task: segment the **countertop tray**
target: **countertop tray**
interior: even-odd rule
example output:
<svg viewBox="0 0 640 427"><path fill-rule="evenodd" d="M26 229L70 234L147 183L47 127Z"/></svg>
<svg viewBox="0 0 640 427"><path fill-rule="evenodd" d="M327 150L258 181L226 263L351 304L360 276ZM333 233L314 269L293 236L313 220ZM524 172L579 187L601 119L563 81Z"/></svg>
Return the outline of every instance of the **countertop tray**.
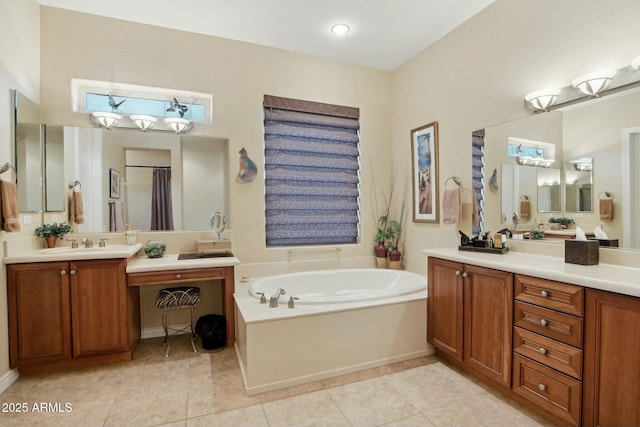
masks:
<svg viewBox="0 0 640 427"><path fill-rule="evenodd" d="M458 250L464 251L479 252L485 253L502 254L508 252L508 247L506 248L488 248L484 247L464 246L458 246Z"/></svg>

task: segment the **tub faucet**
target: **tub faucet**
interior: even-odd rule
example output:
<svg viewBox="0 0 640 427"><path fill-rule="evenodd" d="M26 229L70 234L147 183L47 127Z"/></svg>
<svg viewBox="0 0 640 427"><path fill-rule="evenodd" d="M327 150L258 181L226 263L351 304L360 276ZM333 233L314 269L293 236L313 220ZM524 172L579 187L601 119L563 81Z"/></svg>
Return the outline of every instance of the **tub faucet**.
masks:
<svg viewBox="0 0 640 427"><path fill-rule="evenodd" d="M280 296L286 294L286 293L285 289L281 288L279 288L276 292L276 294L270 297L270 306L271 308L275 308L278 307L278 300Z"/></svg>

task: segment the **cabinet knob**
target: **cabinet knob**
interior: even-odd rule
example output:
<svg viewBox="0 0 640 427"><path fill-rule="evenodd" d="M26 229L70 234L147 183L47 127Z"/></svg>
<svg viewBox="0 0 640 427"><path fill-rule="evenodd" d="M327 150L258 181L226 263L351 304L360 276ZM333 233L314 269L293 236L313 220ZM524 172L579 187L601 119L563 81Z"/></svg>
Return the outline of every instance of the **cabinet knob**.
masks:
<svg viewBox="0 0 640 427"><path fill-rule="evenodd" d="M60 274L63 276L67 274L67 271L65 270L61 270Z"/></svg>
<svg viewBox="0 0 640 427"><path fill-rule="evenodd" d="M462 275L463 278L467 278L468 277L468 273L466 272L465 271Z"/></svg>
<svg viewBox="0 0 640 427"><path fill-rule="evenodd" d="M457 275L455 276L460 276L461 274L461 272L457 270L456 270L455 274Z"/></svg>
<svg viewBox="0 0 640 427"><path fill-rule="evenodd" d="M182 277L182 275L180 274L176 274L176 279L181 279Z"/></svg>
<svg viewBox="0 0 640 427"><path fill-rule="evenodd" d="M541 391L545 391L546 389L546 385L544 384L540 384L539 383L538 388Z"/></svg>
<svg viewBox="0 0 640 427"><path fill-rule="evenodd" d="M78 272L74 269L73 269L68 272L72 275L74 275Z"/></svg>
<svg viewBox="0 0 640 427"><path fill-rule="evenodd" d="M548 292L546 290L542 290L540 293L541 296L546 298L548 296Z"/></svg>
<svg viewBox="0 0 640 427"><path fill-rule="evenodd" d="M540 325L544 327L546 327L548 322L546 321L548 320L542 319L540 321Z"/></svg>
<svg viewBox="0 0 640 427"><path fill-rule="evenodd" d="M546 355L547 354L547 350L543 347L539 349L539 353L542 355Z"/></svg>

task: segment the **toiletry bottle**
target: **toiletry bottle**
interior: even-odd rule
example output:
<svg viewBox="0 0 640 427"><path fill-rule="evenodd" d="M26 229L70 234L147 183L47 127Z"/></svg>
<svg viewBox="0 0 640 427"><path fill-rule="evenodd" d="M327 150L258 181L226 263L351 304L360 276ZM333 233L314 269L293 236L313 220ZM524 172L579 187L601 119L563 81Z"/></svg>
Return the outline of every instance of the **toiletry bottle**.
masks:
<svg viewBox="0 0 640 427"><path fill-rule="evenodd" d="M131 224L127 224L127 230L125 233L127 240L127 244L130 245L134 245L136 242L136 231Z"/></svg>

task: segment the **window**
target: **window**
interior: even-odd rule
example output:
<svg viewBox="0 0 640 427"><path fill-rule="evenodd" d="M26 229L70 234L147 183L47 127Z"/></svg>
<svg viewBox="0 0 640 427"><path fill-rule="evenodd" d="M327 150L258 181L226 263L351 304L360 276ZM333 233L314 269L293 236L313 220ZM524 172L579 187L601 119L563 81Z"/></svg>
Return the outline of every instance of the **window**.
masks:
<svg viewBox="0 0 640 427"><path fill-rule="evenodd" d="M268 247L305 245L358 243L359 232L359 109L264 95L264 106L266 242Z"/></svg>

